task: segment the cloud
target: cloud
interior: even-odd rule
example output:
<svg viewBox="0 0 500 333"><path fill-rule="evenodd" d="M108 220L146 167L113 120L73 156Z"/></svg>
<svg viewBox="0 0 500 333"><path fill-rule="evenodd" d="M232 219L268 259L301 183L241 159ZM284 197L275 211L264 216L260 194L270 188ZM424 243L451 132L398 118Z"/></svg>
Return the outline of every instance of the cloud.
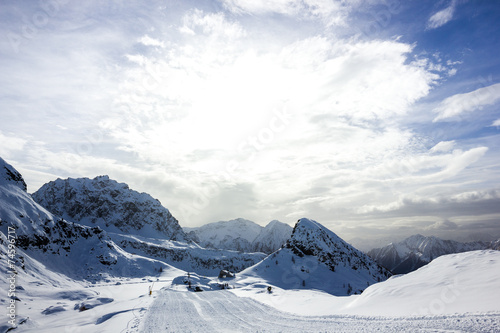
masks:
<svg viewBox="0 0 500 333"><path fill-rule="evenodd" d="M451 150L455 145L455 141L453 140L451 141L442 141L440 142L430 149L431 154L432 153L443 152L447 152Z"/></svg>
<svg viewBox="0 0 500 333"><path fill-rule="evenodd" d="M439 121L456 118L458 116L465 113L480 110L485 106L496 104L500 99L500 82L489 86L480 88L471 92L461 94L457 94L447 98L437 107L433 111L438 114L434 121Z"/></svg>
<svg viewBox="0 0 500 333"><path fill-rule="evenodd" d="M397 201L384 206L374 207L364 212L367 214L372 214L376 215L380 218L391 216L397 216L401 217L406 216L410 217L415 216L434 216L446 218L461 216L471 216L476 217L481 216L496 215L500 214L500 190L491 190L487 191L476 191L464 192L447 196L426 197L414 196L406 196Z"/></svg>
<svg viewBox="0 0 500 333"><path fill-rule="evenodd" d="M223 5L231 12L241 14L257 14L259 15L271 13L275 13L290 16L296 16L310 18L320 18L325 20L328 25L336 24L339 25L344 24L348 13L352 6L357 4L357 1L347 3L335 0L274 0L268 1L258 0L254 1L236 0L222 0Z"/></svg>
<svg viewBox="0 0 500 333"><path fill-rule="evenodd" d="M195 8L191 13L183 16L183 25L179 27L179 31L192 35L198 33L196 32L215 37L222 36L233 39L241 37L245 35L245 31L238 23L227 20L223 13L206 13Z"/></svg>
<svg viewBox="0 0 500 333"><path fill-rule="evenodd" d="M454 222L451 221L447 219L443 219L445 220L435 222L435 223L425 228L427 230L454 230L458 228L458 225Z"/></svg>
<svg viewBox="0 0 500 333"><path fill-rule="evenodd" d="M441 10L433 14L429 19L427 23L427 29L435 29L444 25L450 21L452 20L456 5L457 4L455 0L452 0L450 4L447 8Z"/></svg>
<svg viewBox="0 0 500 333"><path fill-rule="evenodd" d="M151 36L145 35L144 36L140 38L139 42L146 46L152 46L165 47L165 43L161 41L150 37Z"/></svg>
<svg viewBox="0 0 500 333"><path fill-rule="evenodd" d="M20 138L17 137L13 135L4 135L0 130L0 143L1 141L0 150L0 156L6 156L10 155L11 152L16 151L18 152L23 150L27 143L27 140Z"/></svg>
<svg viewBox="0 0 500 333"><path fill-rule="evenodd" d="M490 126L495 127L499 127L500 125L500 119L498 119L494 121Z"/></svg>
<svg viewBox="0 0 500 333"><path fill-rule="evenodd" d="M32 189L56 177L93 177L102 173L156 197L186 226L242 216L263 223L276 218L288 222L307 215L341 231L366 223L367 230L390 229L408 232L445 219L452 204L432 205L434 217L429 221L426 202L419 204L418 198L448 198L465 186L471 190L485 191L495 187L494 166L498 164L493 142L464 142L451 134L437 138L423 134L413 117L421 102L437 84L443 85L454 63L446 60L446 54L416 53L417 46L405 38L377 39L356 35L360 26L352 14L364 1L223 1L224 6L209 6L204 3L150 2L143 4L124 2L112 9L100 2L81 2L66 6L32 39L24 40L17 53L2 54L0 154L18 162ZM30 13L36 5L21 3L14 6L19 13ZM1 21L2 34L18 26ZM354 23L340 33L330 25Z"/></svg>

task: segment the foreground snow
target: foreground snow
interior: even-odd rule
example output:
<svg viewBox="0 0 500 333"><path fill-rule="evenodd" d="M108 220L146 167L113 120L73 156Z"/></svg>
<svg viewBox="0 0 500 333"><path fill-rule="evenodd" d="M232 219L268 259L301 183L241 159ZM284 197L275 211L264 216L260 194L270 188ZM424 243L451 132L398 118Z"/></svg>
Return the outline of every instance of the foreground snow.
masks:
<svg viewBox="0 0 500 333"><path fill-rule="evenodd" d="M165 270L161 276L141 279L122 279L100 284L85 285L68 280L57 274L48 275L38 286L35 279L23 279L24 290L19 291L18 320L26 320L19 327L20 332L157 332L344 332L411 332L420 331L500 332L500 283L497 278L497 273L500 269L500 251L476 251L440 257L427 266L404 276L398 276L371 286L361 295L339 297L316 290L283 290L273 285L271 293L267 291L268 284L246 278L248 285L241 285L237 278L220 280L191 273L189 278L193 286L202 286L204 292L194 292L188 288L186 272L172 268ZM219 290L220 283L239 288ZM5 332L8 327L0 322L1 332ZM150 286L154 291L149 295Z"/></svg>
<svg viewBox="0 0 500 333"><path fill-rule="evenodd" d="M500 316L491 314L440 316L429 316L396 318L392 317L366 317L346 315L320 316L301 316L283 312L254 300L240 297L226 290L202 292L198 293L172 290L163 290L149 309L140 331L149 333L158 332L373 332L377 331L388 332L435 331L445 330L495 332L500 328Z"/></svg>
<svg viewBox="0 0 500 333"><path fill-rule="evenodd" d="M357 315L400 316L437 315L448 315L460 313L480 313L493 312L500 313L500 282L497 275L500 270L500 252L492 250L483 250L443 256L436 259L429 264L414 272L404 275L395 276L384 282L378 283L369 287L360 295L355 295L348 297L335 297L319 291L309 290L284 290L273 286L273 294L264 293L264 280L257 277L253 279L242 277L246 285L233 291L240 296L252 298L264 303L291 313L313 315L333 315L342 314Z"/></svg>

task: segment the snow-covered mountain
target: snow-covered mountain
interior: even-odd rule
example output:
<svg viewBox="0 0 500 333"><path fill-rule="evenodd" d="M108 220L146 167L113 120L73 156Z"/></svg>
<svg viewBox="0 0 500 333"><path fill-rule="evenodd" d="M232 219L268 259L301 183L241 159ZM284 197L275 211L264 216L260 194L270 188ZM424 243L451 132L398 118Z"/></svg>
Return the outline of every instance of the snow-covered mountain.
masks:
<svg viewBox="0 0 500 333"><path fill-rule="evenodd" d="M240 253L233 251L208 249L202 248L188 240L178 222L160 202L149 195L132 190L125 184L112 180L107 176L101 176L93 179L86 178L68 179L64 180L58 179L42 186L33 196L40 204L44 206L55 215L105 232L115 245L133 255L137 255L164 262L181 269L208 275L217 275L221 269L227 269L233 271L240 271L262 260L266 256L261 253Z"/></svg>
<svg viewBox="0 0 500 333"><path fill-rule="evenodd" d="M98 226L106 231L150 237L163 238L181 241L187 241L186 236L178 222L160 202L146 193L140 193L129 188L127 184L121 183L111 179L107 176L100 176L93 179L86 178L68 179L57 179L46 184L33 194L34 200L54 214L75 222L89 226Z"/></svg>
<svg viewBox="0 0 500 333"><path fill-rule="evenodd" d="M386 279L391 275L388 271L374 262L370 257L345 242L334 233L315 221L303 218L296 223L291 236L284 247L274 253L256 265L245 270L238 275L239 283L245 285L252 281L256 283L263 282L285 289L315 289L322 290L334 295L347 295L361 292L369 285Z"/></svg>
<svg viewBox="0 0 500 333"><path fill-rule="evenodd" d="M384 247L370 250L367 254L381 265L392 271L395 274L405 274L415 270L425 265L437 257L447 254L459 253L468 251L490 249L495 248L495 243L497 250L499 241L490 243L481 241L464 243L450 240L445 240L431 236L428 237L417 234L397 243L391 243Z"/></svg>
<svg viewBox="0 0 500 333"><path fill-rule="evenodd" d="M252 242L258 235L262 227L251 221L240 218L228 221L222 221L211 223L195 228L184 228L190 238L203 247L221 249L228 249L245 252L251 252L252 247L251 246Z"/></svg>
<svg viewBox="0 0 500 333"><path fill-rule="evenodd" d="M67 221L56 217L44 208L37 204L26 191L26 185L21 175L9 164L0 158L0 240L2 257L9 255L19 269L23 271L37 271L33 267L44 266L49 270L63 274L73 279L82 280L92 280L101 279L107 276L140 276L144 274L153 274L161 268L169 266L162 262L132 255L124 251L115 244L105 231L98 227L90 227ZM15 244L15 252L9 251L8 244Z"/></svg>
<svg viewBox="0 0 500 333"><path fill-rule="evenodd" d="M244 252L255 252L272 253L281 247L291 235L292 229L289 225L275 220L271 221L266 227L262 227L254 222L240 218L232 220L211 223L195 228L184 228L190 238L202 246L208 248L234 250Z"/></svg>
<svg viewBox="0 0 500 333"><path fill-rule="evenodd" d="M277 250L286 243L286 241L290 238L293 229L287 224L281 222L277 220L273 220L266 225L260 232L258 236L256 237L252 243L252 247L253 251L258 252L268 253L269 254Z"/></svg>

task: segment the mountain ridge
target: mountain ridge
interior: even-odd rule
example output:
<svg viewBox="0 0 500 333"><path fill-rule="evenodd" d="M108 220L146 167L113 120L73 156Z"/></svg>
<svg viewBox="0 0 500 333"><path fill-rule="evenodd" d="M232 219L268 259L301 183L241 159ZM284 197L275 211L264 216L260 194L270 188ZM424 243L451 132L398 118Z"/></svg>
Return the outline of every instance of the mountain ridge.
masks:
<svg viewBox="0 0 500 333"><path fill-rule="evenodd" d="M433 260L443 255L479 250L492 249L498 249L499 240L495 242L484 242L480 241L463 243L451 240L446 240L433 236L425 236L418 234L409 237L400 242L391 243L384 247L370 250L366 253L380 264L390 270L395 274L405 274L415 270L427 264Z"/></svg>
<svg viewBox="0 0 500 333"><path fill-rule="evenodd" d="M66 219L90 226L98 226L107 231L139 235L149 237L157 237L180 241L188 241L186 236L178 222L168 209L161 205L160 201L145 193L141 193L131 189L127 184L118 182L105 175L96 177L92 179L86 178L78 178L58 179L45 184L32 195L33 199L53 213Z"/></svg>
<svg viewBox="0 0 500 333"><path fill-rule="evenodd" d="M341 296L360 293L368 286L387 279L391 274L365 254L344 241L333 232L314 220L303 218L296 223L291 236L283 247L269 256L259 263L242 271L239 275L239 282L243 285L250 283L266 283L277 286L283 289L318 289L337 296Z"/></svg>
<svg viewBox="0 0 500 333"><path fill-rule="evenodd" d="M189 238L204 247L211 248L231 250L246 252L261 252L269 254L277 250L284 244L291 234L292 229L289 225L276 220L271 221L264 227L263 227L252 221L241 218L231 220L208 223L200 227L190 228L184 228Z"/></svg>

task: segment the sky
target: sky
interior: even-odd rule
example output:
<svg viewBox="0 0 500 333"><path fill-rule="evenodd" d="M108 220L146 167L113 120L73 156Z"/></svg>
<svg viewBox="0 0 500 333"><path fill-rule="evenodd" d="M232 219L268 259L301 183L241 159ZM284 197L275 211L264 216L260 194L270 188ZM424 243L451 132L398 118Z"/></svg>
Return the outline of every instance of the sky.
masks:
<svg viewBox="0 0 500 333"><path fill-rule="evenodd" d="M488 240L500 237L500 34L500 5L494 1L305 0L131 1L84 1L62 0L26 1L2 0L0 4L0 155L22 173L31 192L55 178L108 176L159 199L186 228L241 217L264 225L275 219L292 225L302 216L315 219L349 241L361 243L400 239L417 233L459 240Z"/></svg>

